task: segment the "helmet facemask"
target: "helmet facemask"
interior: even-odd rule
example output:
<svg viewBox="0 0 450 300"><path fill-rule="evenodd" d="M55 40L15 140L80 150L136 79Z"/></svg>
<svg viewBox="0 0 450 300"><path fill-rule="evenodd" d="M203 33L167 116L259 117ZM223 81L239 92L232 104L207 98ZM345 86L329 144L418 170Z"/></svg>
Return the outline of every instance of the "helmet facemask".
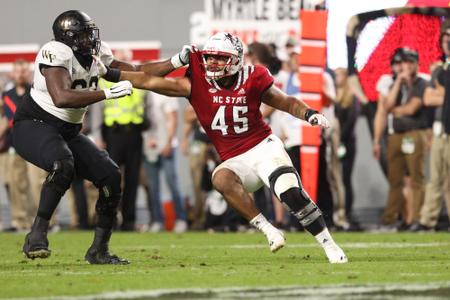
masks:
<svg viewBox="0 0 450 300"><path fill-rule="evenodd" d="M228 76L235 74L234 70L234 66L237 60L236 56L231 55L223 53L222 54L207 52L202 53L203 64L205 68L205 74L207 78L215 80ZM208 64L208 56L220 56L228 58L224 64L218 62L216 67L222 68L218 70L209 70L215 65ZM220 60L217 57L216 60Z"/></svg>
<svg viewBox="0 0 450 300"><path fill-rule="evenodd" d="M94 25L87 25L85 30L81 31L67 31L66 36L72 40L70 47L71 47L73 51L79 53L83 55L97 55L99 52L101 44L99 34L99 29Z"/></svg>

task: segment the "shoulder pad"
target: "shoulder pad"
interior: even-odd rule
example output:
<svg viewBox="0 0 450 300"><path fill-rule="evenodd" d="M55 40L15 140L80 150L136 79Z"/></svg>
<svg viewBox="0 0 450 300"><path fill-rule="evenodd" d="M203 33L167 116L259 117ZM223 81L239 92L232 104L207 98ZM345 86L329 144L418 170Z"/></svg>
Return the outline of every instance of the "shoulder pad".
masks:
<svg viewBox="0 0 450 300"><path fill-rule="evenodd" d="M56 41L52 41L45 44L38 53L37 62L48 65L53 66L66 66L68 61L72 59L74 55L72 49L66 45L62 43Z"/></svg>
<svg viewBox="0 0 450 300"><path fill-rule="evenodd" d="M100 60L107 66L109 66L112 62L114 59L114 55L113 57L112 51L110 47L106 42L102 41L101 40L101 44L99 54Z"/></svg>

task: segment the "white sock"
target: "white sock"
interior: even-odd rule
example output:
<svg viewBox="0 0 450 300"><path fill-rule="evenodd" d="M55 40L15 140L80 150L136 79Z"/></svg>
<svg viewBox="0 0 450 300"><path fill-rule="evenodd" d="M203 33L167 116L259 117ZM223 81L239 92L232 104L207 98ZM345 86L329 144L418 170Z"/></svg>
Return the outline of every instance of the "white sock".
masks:
<svg viewBox="0 0 450 300"><path fill-rule="evenodd" d="M329 232L327 228L324 229L324 230L315 236L316 239L319 244L324 248L330 245L334 245L335 243Z"/></svg>
<svg viewBox="0 0 450 300"><path fill-rule="evenodd" d="M261 231L266 235L271 231L277 229L260 213L250 221L250 224Z"/></svg>

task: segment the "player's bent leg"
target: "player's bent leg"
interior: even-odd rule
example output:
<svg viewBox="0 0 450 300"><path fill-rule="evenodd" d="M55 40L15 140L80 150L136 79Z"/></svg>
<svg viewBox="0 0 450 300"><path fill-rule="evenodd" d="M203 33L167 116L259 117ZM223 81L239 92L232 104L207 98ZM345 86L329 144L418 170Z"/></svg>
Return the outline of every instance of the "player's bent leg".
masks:
<svg viewBox="0 0 450 300"><path fill-rule="evenodd" d="M274 171L269 177L270 187L275 194L284 204L287 208L299 221L304 228L314 236L319 243L324 249L330 263L346 263L348 260L345 254L339 246L333 240L325 224L322 214L320 210L311 199L301 185L300 178L295 168L288 166L281 166Z"/></svg>
<svg viewBox="0 0 450 300"><path fill-rule="evenodd" d="M129 261L112 254L109 251L109 242L111 237L113 224L115 220L117 210L121 197L121 190L120 186L121 180L121 175L118 169L110 173L110 174L107 178L98 183L99 189L99 198L96 205L96 210L98 217L98 223L95 232L94 241L86 253L85 260L90 264L129 264Z"/></svg>
<svg viewBox="0 0 450 300"><path fill-rule="evenodd" d="M38 210L37 216L32 227L31 232L26 235L23 251L26 257L33 259L36 258L46 258L50 256L51 251L48 247L49 243L47 238L47 234L49 225L49 221L61 198L70 186L74 175L74 162L72 157L68 157L68 158L55 161L52 168L43 185L41 192L41 198Z"/></svg>
<svg viewBox="0 0 450 300"><path fill-rule="evenodd" d="M251 225L252 225L264 233L268 240L271 252L275 252L280 249L285 245L285 239L283 233L272 225L260 212L251 198L245 190L240 179L232 170L226 168L222 168L215 172L212 180L214 188L220 193L222 194L227 203L237 211L241 215L249 221Z"/></svg>

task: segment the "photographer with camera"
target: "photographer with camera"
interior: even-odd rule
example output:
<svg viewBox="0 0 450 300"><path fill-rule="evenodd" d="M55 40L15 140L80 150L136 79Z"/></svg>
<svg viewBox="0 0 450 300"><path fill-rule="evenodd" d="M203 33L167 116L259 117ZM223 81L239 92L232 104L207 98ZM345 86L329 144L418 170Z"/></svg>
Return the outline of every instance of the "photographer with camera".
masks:
<svg viewBox="0 0 450 300"><path fill-rule="evenodd" d="M419 57L417 52L408 48L402 48L399 52L401 59L401 69L393 83L383 104L388 116L387 122L388 128L388 142L387 150L389 193L382 220L383 225L394 225L405 204L405 198L402 192L404 175L409 174L411 178L413 201L411 211L405 214L401 228L406 228L413 222L418 221L420 209L422 205L424 196L424 164L425 148L424 129L428 127L427 113L423 106L423 96L427 81L418 76L418 65Z"/></svg>

